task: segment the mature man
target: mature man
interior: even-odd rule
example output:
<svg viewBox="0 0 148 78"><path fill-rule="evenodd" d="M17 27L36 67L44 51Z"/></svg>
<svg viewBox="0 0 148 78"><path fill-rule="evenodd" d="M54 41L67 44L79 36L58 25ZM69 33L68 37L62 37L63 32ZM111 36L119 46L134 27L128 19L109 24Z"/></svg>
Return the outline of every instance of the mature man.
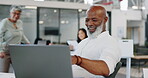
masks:
<svg viewBox="0 0 148 78"><path fill-rule="evenodd" d="M100 6L92 6L88 9L87 14L87 15L85 23L87 27L88 31L88 35L89 37L84 40L83 41L79 43L78 48L75 53L73 57L72 55L72 64L76 64L77 65L73 65L73 72L74 78L76 77L89 78L99 78L101 77L111 75L109 74L113 73L115 67L118 61L119 63L121 56L121 54L118 45L117 41L111 36L110 36L108 31L106 31L106 27L105 25L108 19L108 18L106 15L106 11L104 7Z"/></svg>

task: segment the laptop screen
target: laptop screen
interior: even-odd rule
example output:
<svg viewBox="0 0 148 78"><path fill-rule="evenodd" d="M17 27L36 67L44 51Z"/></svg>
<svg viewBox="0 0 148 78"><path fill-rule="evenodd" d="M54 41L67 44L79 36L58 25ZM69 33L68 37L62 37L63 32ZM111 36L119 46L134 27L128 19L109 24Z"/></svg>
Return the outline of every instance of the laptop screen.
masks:
<svg viewBox="0 0 148 78"><path fill-rule="evenodd" d="M72 78L72 68L71 61L70 52L68 47L63 45L52 45L48 46L34 45L10 45L9 47L12 63L13 68L15 73L16 78Z"/></svg>

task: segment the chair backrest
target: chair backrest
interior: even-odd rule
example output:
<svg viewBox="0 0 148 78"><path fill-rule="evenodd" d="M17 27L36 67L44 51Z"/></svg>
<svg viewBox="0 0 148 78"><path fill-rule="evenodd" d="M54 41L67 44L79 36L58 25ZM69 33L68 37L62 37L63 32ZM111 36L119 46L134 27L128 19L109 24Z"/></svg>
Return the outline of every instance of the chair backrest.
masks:
<svg viewBox="0 0 148 78"><path fill-rule="evenodd" d="M121 61L120 63L119 61L116 65L114 72L108 76L105 76L105 78L115 78L116 75L122 65Z"/></svg>

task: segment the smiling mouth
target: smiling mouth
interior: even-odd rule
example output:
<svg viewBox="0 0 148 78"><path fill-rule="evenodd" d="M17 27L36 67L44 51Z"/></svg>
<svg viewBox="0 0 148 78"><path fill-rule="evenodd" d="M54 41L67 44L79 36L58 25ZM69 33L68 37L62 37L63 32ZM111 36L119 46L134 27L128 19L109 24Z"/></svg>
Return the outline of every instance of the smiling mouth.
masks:
<svg viewBox="0 0 148 78"><path fill-rule="evenodd" d="M86 27L90 30L95 30L97 28L93 26L91 26Z"/></svg>

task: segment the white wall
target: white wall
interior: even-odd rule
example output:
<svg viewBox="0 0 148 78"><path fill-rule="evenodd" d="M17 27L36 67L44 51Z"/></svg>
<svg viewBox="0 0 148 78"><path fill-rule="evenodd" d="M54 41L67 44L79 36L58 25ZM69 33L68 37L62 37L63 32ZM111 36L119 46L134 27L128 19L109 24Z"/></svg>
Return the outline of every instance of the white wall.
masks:
<svg viewBox="0 0 148 78"><path fill-rule="evenodd" d="M142 20L142 16L140 15L142 15L140 10L129 10L125 11L120 11L123 12L127 20Z"/></svg>
<svg viewBox="0 0 148 78"><path fill-rule="evenodd" d="M120 10L114 9L110 12L112 13L111 16L111 21L112 19L111 24L111 32L112 36L113 36L118 39L125 38L126 36L126 32L127 24L126 15Z"/></svg>
<svg viewBox="0 0 148 78"><path fill-rule="evenodd" d="M117 9L114 9L110 12L112 12L112 19L111 17L112 21L112 25L111 23L112 27L112 35L118 39L125 38L127 37L127 27L128 25L134 27L132 26L139 27L137 31L136 29L134 32L135 34L133 38L135 38L135 41L133 42L138 43L141 45L144 45L145 37L145 26L144 28L145 24L143 20L142 21L141 11L135 10L122 11ZM132 20L131 24L130 22L129 24L129 20ZM137 39L138 34L139 36ZM127 22L128 20L128 24Z"/></svg>

